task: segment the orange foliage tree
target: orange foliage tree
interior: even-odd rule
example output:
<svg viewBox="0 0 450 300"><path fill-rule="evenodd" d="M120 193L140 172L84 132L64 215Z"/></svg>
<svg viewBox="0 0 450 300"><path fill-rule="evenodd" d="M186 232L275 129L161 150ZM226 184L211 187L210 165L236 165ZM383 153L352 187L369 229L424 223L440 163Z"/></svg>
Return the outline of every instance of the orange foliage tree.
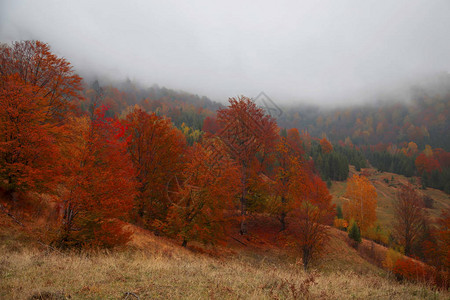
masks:
<svg viewBox="0 0 450 300"><path fill-rule="evenodd" d="M243 96L229 99L230 105L224 109L220 109L217 113L217 122L220 128L217 134L225 144L229 154L238 164L240 168L240 174L239 176L241 183L240 201L241 205L241 221L240 234L247 234L246 220L248 197L248 192L250 184L250 178L255 176L260 172L262 164L261 163L270 153L277 138L277 127L276 122L272 117L265 115L264 110L260 108L249 98Z"/></svg>
<svg viewBox="0 0 450 300"><path fill-rule="evenodd" d="M430 173L434 170L440 170L440 166L438 161L432 156L427 157L425 153L420 153L417 157L415 161L415 164L419 174L423 174L425 172Z"/></svg>
<svg viewBox="0 0 450 300"><path fill-rule="evenodd" d="M136 185L134 171L127 151L126 142L123 138L125 128L116 120L104 117L105 108L96 109L92 116L74 117L70 119L68 135L61 147L63 173L59 190L64 210L62 231L59 241L61 247L76 246L80 247L87 246L91 247L96 246L112 247L127 242L129 234L123 230L116 218L126 218L132 207L136 191Z"/></svg>
<svg viewBox="0 0 450 300"><path fill-rule="evenodd" d="M54 168L58 154L58 149L54 146L55 140L55 129L53 125L47 123L46 115L48 108L45 104L46 100L36 94L36 87L26 84L16 75L4 77L0 84L0 185L10 191L21 191L25 190L40 191L48 191L50 187L57 170Z"/></svg>
<svg viewBox="0 0 450 300"><path fill-rule="evenodd" d="M81 89L81 77L74 73L71 65L66 59L58 57L50 51L49 45L39 41L24 41L20 42L14 42L11 46L3 45L0 48L0 72L1 76L17 74L24 84L35 86L34 94L45 99L46 111L46 115L48 122L58 122L65 119L74 107L77 100L81 99L80 93Z"/></svg>
<svg viewBox="0 0 450 300"><path fill-rule="evenodd" d="M320 140L320 143L323 153L328 153L332 152L333 148L332 144L325 138L327 137L324 137L324 138Z"/></svg>
<svg viewBox="0 0 450 300"><path fill-rule="evenodd" d="M417 193L412 185L409 184L405 186L402 186L397 196L397 201L394 202L394 212L395 216L394 233L400 245L404 247L405 255L411 255L413 247L420 237L423 231L425 216L424 206L422 197Z"/></svg>
<svg viewBox="0 0 450 300"><path fill-rule="evenodd" d="M303 152L300 144L299 143L300 139L295 139L295 135L291 135L291 140L288 132L286 137L283 136L279 137L278 142L275 147L274 155L275 159L274 166L274 178L272 186L273 194L270 211L274 214L276 214L281 224L281 231L286 230L286 218L288 214L293 208L294 202L289 189L293 180L298 180L299 173L305 172L305 165L302 156Z"/></svg>
<svg viewBox="0 0 450 300"><path fill-rule="evenodd" d="M303 142L301 138L300 134L297 128L292 128L287 130L287 140L290 146L299 156L303 156L305 152L305 150L303 148Z"/></svg>
<svg viewBox="0 0 450 300"><path fill-rule="evenodd" d="M312 260L320 254L329 237L328 225L332 225L335 207L331 202L332 198L324 182L316 175L309 176L305 177L303 174L299 174L296 181L293 181L291 185L291 191L295 198L296 202L296 206L292 212L292 216L295 221L290 223L290 229L296 238L296 245L301 249L304 269L306 270Z"/></svg>
<svg viewBox="0 0 450 300"><path fill-rule="evenodd" d="M136 177L139 184L135 206L135 210L138 218L143 221L147 226L151 226L155 220L164 221L170 204L167 199L166 194L166 189L167 185L174 177L179 175L183 168L183 155L186 144L184 135L177 129L172 124L169 119L159 117L153 113L149 114L139 108L135 108L132 112L127 115L125 122L129 141L128 146L128 151L131 157L132 163L137 172Z"/></svg>
<svg viewBox="0 0 450 300"><path fill-rule="evenodd" d="M202 131L212 134L215 134L219 129L219 125L218 127L217 121L215 117L211 117L207 116L204 120L203 124Z"/></svg>
<svg viewBox="0 0 450 300"><path fill-rule="evenodd" d="M402 152L407 156L410 157L416 154L418 150L418 148L417 144L413 142L409 142L407 146L408 147L402 148Z"/></svg>
<svg viewBox="0 0 450 300"><path fill-rule="evenodd" d="M240 183L238 169L235 163L219 150L224 147L217 138L204 141L204 145L198 144L194 145L188 152L186 165L182 175L175 179L177 184L171 192L169 185L167 195L172 204L169 211L165 228L170 235L175 235L182 239L182 245L186 246L189 241L194 240L207 244L214 244L224 241L229 227L230 216L229 211L233 206L233 202Z"/></svg>
<svg viewBox="0 0 450 300"><path fill-rule="evenodd" d="M345 219L349 220L354 219L364 233L367 229L375 223L376 219L377 195L375 188L366 177L355 175L348 180L345 196L348 200L343 205L344 215Z"/></svg>
<svg viewBox="0 0 450 300"><path fill-rule="evenodd" d="M81 78L74 73L69 63L64 58L59 58L51 53L48 45L38 41L25 41L0 46L0 181L0 185L4 185L7 190L14 191L28 190L49 192L57 176L58 150L55 146L56 140L65 134L64 123L72 112L74 100L80 99L79 92L81 88Z"/></svg>

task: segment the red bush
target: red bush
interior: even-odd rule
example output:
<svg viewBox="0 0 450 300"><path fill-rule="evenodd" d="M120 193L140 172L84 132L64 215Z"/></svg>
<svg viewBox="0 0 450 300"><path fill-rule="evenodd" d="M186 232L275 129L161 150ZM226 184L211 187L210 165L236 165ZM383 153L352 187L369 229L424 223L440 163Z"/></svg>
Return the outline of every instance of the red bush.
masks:
<svg viewBox="0 0 450 300"><path fill-rule="evenodd" d="M418 261L414 260L410 258L405 257L397 260L394 266L393 271L398 279L404 279L415 282L420 282L435 285L443 288L448 289L449 285L448 278L449 280L449 276L448 272L440 271L435 268Z"/></svg>

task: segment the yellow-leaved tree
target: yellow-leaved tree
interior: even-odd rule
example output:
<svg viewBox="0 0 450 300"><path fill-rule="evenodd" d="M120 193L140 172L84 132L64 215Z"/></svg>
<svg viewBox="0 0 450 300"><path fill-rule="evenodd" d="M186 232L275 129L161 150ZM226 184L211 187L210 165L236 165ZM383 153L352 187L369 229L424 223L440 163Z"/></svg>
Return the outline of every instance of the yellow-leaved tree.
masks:
<svg viewBox="0 0 450 300"><path fill-rule="evenodd" d="M354 219L357 223L363 233L374 224L376 220L377 194L375 188L365 176L354 175L353 177L348 180L346 192L345 196L348 200L344 202L343 209L344 207L344 217L348 220Z"/></svg>

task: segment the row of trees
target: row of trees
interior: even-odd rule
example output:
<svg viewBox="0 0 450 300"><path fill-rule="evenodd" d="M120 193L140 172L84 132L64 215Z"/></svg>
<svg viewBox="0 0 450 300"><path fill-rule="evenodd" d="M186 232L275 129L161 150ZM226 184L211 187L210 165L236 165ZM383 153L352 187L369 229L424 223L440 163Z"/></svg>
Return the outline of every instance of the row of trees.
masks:
<svg viewBox="0 0 450 300"><path fill-rule="evenodd" d="M364 152L370 163L379 170L383 172L390 172L404 175L408 177L416 175L422 177L422 188L430 187L442 190L450 194L450 153L439 148L433 149L427 145L423 151L419 153L416 145L413 149L417 150L413 152L403 151L411 148L395 149L391 147L380 149L376 149L376 147L372 147ZM415 144L411 142L410 144Z"/></svg>
<svg viewBox="0 0 450 300"><path fill-rule="evenodd" d="M438 148L439 149L431 149L431 147L427 146L424 151L417 156L415 160L415 165L417 169L418 174L422 175L422 187L430 187L442 190L446 192L446 193L450 193L450 153Z"/></svg>
<svg viewBox="0 0 450 300"><path fill-rule="evenodd" d="M330 180L340 181L344 181L348 178L349 170L349 163L346 157L342 154L338 152L333 151L328 153L324 153L320 148L316 148L313 144L312 149L312 156L316 166L320 173L323 179L327 181Z"/></svg>
<svg viewBox="0 0 450 300"><path fill-rule="evenodd" d="M349 172L349 165L353 165L357 171L367 167L367 160L363 153L352 146L351 147L344 144L340 145L341 144L332 145L325 137L320 140L312 142L310 149L308 153L313 159L316 167L320 173L323 180L330 182L331 180L338 181L344 181L348 178Z"/></svg>
<svg viewBox="0 0 450 300"><path fill-rule="evenodd" d="M321 176L330 179L333 173L345 168L341 180L348 176L348 163L340 165L339 160L361 161L360 152L332 145L326 138L312 144L308 135L295 129L280 129L275 121L247 97L231 98L229 106L218 111L216 116L204 120L205 133L188 142L191 131L181 131L166 117L147 112L140 106L127 107L118 117L103 106L106 91L96 83L90 89L88 101L83 98L81 78L75 74L67 61L52 54L46 44L36 41L1 46L0 143L0 187L9 193L13 205L22 197L33 194L50 198L57 213L54 243L61 247L110 247L127 242L131 234L123 230L121 220L131 222L160 233L179 238L184 247L192 240L215 244L226 241L228 228L238 219L240 234L248 234L247 219L250 212L267 212L280 220L280 229L295 238L295 243L301 252L305 268L323 246L328 237L326 224L331 224L334 214L331 196L306 153L312 153ZM366 177L354 176L349 180L342 219L352 220L365 235L375 224L376 192ZM399 239L408 255L414 249L415 237L404 235ZM435 246L426 249L442 249L442 232L436 235ZM410 195L402 203L412 204ZM436 152L442 162L442 153ZM321 164L319 157L328 163ZM397 212L407 211L404 207Z"/></svg>
<svg viewBox="0 0 450 300"><path fill-rule="evenodd" d="M379 152L367 151L366 155L370 163L381 172L389 172L404 175L408 177L413 176L415 171L414 160L412 157L408 157L402 153L398 153L392 154L386 151Z"/></svg>
<svg viewBox="0 0 450 300"><path fill-rule="evenodd" d="M306 115L301 118L301 123L307 122L300 127L309 128L314 123L321 124L321 131L310 130L317 135L326 133L336 141L338 137L344 139L340 130L336 134L336 127L330 126L330 122L344 123L349 126L357 127L358 134L364 137L371 132L375 139L380 136L385 138L399 130L414 133L410 135L400 133L401 139L389 139L371 147L377 148L381 146L384 150L365 151L367 157L373 165L382 170L410 176L423 174L423 186L447 190L448 168L435 168L424 173L415 164L414 160L419 154L417 145L414 141L406 142L405 138L413 139L418 131L424 131L430 139L430 133L422 126L416 126L416 122L412 122L411 118L421 114L428 120L433 120L438 123L441 133L445 134L445 114L440 113L441 118L433 119L429 109L436 111L436 106L445 111L445 102L431 98L426 101L422 100L417 103L418 107L426 107L428 113L418 112L412 113L417 107L407 109L400 105L401 109L391 109L388 113L395 113L397 117L404 113L407 120L402 128L390 126L383 117L383 124L377 127L375 136L374 130L370 128L376 118L370 115L372 108L362 108L354 112L337 110L333 116L328 116L326 112L315 109L305 109ZM190 146L201 139L202 132L216 131L210 126L216 126L215 111L222 106L206 98L155 86L146 89L128 80L104 87L104 96L98 104L104 104L109 108L105 115L109 117L116 115L123 117L128 113L128 107L138 104L143 110L155 112L159 116L170 117L173 123L185 134L187 142ZM357 170L366 166L365 159L353 144L353 141L363 149L368 149L367 143L372 141L367 141L361 144L361 138L346 136L344 143L341 139L332 148L332 152L320 153L321 147L316 147L311 151L305 147L306 151L315 159L316 166L320 171L323 180L345 180L345 160L342 155L346 157L349 164L354 165ZM91 105L90 100L96 89L86 86L82 92L86 99L81 105L85 111ZM287 126L285 118L291 117L292 109L279 118L279 123ZM392 142L403 148L392 151ZM361 114L352 122L353 113ZM438 137L433 134L433 140L446 140ZM366 120L362 121L361 115L368 114ZM306 141L307 136L302 134L302 138ZM423 148L425 143L418 143ZM428 164L429 168L434 165Z"/></svg>
<svg viewBox="0 0 450 300"><path fill-rule="evenodd" d="M189 241L195 240L212 244L226 240L227 230L236 218L240 221L240 234L248 234L247 219L250 206L257 211L269 212L280 220L281 228L292 233L302 253L305 268L326 240L327 232L325 225L331 223L334 210L328 190L305 155L299 132L295 129L281 130L275 121L247 97L231 98L228 107L219 110L210 131L187 144L186 137L190 131L182 132L166 117L147 112L140 106L128 107L120 113L120 118L103 105L107 92L96 82L83 97L81 78L75 74L67 61L51 53L48 45L37 41L27 41L0 46L0 89L0 186L11 195L12 202L28 195L35 194L52 199L52 208L59 212L55 227L57 233L53 243L61 247L105 246L109 247L125 243L131 234L123 230L120 220L129 221L158 232L179 238L185 247ZM295 229L293 223L302 225Z"/></svg>
<svg viewBox="0 0 450 300"><path fill-rule="evenodd" d="M384 103L344 107L340 107L329 109L312 106L305 106L289 107L281 117L279 122L284 126L302 128L306 130L313 136L319 136L325 131L329 139L336 142L340 140L348 140L357 146L382 144L398 144L413 141L422 149L428 144L435 148L442 148L449 152L450 144L448 137L450 101L450 75L441 73L440 78L433 78L440 83L440 92L429 88L415 88L410 101L406 102L390 99Z"/></svg>

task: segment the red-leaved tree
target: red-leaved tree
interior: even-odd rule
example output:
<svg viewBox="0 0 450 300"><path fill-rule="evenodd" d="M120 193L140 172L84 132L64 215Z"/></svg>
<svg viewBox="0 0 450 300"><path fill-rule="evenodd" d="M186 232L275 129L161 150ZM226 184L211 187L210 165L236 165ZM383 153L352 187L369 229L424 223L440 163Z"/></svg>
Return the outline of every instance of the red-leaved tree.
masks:
<svg viewBox="0 0 450 300"><path fill-rule="evenodd" d="M331 202L332 198L324 182L316 175L306 177L300 173L297 182L293 181L291 189L296 201L296 206L292 212L292 216L294 221L289 224L296 239L296 243L302 254L303 266L306 271L311 261L320 254L329 238L329 230L327 225L331 225L333 221L335 207Z"/></svg>
<svg viewBox="0 0 450 300"><path fill-rule="evenodd" d="M220 109L217 113L217 122L220 128L217 134L226 146L228 154L238 163L240 171L239 177L241 182L240 187L241 220L240 233L247 234L246 216L247 212L248 194L250 183L250 178L256 176L260 173L264 159L269 155L277 138L277 127L276 122L272 117L265 115L264 110L260 108L249 98L242 96L238 98L230 98L228 108Z"/></svg>
<svg viewBox="0 0 450 300"><path fill-rule="evenodd" d="M55 141L66 135L65 122L73 112L74 103L81 98L79 93L81 89L81 78L73 72L71 65L63 58L59 58L51 52L47 44L37 41L25 41L0 46L0 184L8 191L29 191L50 192L55 183L57 176L57 170L59 153Z"/></svg>
<svg viewBox="0 0 450 300"><path fill-rule="evenodd" d="M177 183L174 190L170 190L169 184L167 195L172 204L170 208L165 228L168 233L181 238L183 247L190 241L195 240L207 244L214 244L225 241L227 230L230 226L231 217L230 212L240 183L237 165L222 151L223 146L220 140L215 137L193 146L187 153L187 162L180 178L173 178Z"/></svg>
<svg viewBox="0 0 450 300"><path fill-rule="evenodd" d="M272 188L273 193L270 211L277 216L281 224L281 231L286 230L286 218L289 212L292 210L295 203L293 200L294 198L290 192L290 188L293 181L298 179L301 174L306 174L307 170L306 169L307 167L302 156L302 152L301 145L298 144L299 140L289 138L289 132L287 137L280 136L274 152L275 161L274 164L274 172Z"/></svg>
<svg viewBox="0 0 450 300"><path fill-rule="evenodd" d="M64 120L74 107L77 101L81 99L80 92L82 88L81 83L81 78L73 70L72 66L66 59L58 57L51 52L48 44L38 41L23 41L19 42L15 42L10 45L4 45L0 46L0 76L4 77L12 75L17 75L25 85L29 85L34 86L33 94L45 100L47 122L60 122Z"/></svg>
<svg viewBox="0 0 450 300"><path fill-rule="evenodd" d="M127 145L124 137L125 129L119 121L104 117L106 108L100 108L95 110L91 116L72 117L69 122L69 133L62 146L62 157L63 173L59 190L60 197L63 205L62 229L58 244L62 247L83 246L93 247L97 246L110 247L127 242L130 233L124 232L118 219L128 218L136 192L135 173L129 156L127 152Z"/></svg>
<svg viewBox="0 0 450 300"><path fill-rule="evenodd" d="M324 137L324 138L320 140L320 143L323 153L328 153L332 152L333 148L332 144Z"/></svg>
<svg viewBox="0 0 450 300"><path fill-rule="evenodd" d="M426 216L422 197L417 192L412 185L409 184L405 186L402 186L398 194L397 199L394 203L394 213L395 217L394 230L394 234L400 245L404 247L405 255L411 255L413 247L418 241L423 231L424 220Z"/></svg>
<svg viewBox="0 0 450 300"><path fill-rule="evenodd" d="M36 94L37 88L32 85L27 85L20 77L15 74L3 78L0 85L0 183L7 191L49 191L55 182L53 178L57 173L55 167L58 150L55 146L56 133L58 129L52 124L48 123L46 115L48 110L47 100Z"/></svg>
<svg viewBox="0 0 450 300"><path fill-rule="evenodd" d="M426 260L429 264L433 265L438 271L439 276L437 281L443 286L448 286L450 283L450 209L448 208L443 210L441 215L437 222L437 227L431 231L431 239L425 241L423 246Z"/></svg>
<svg viewBox="0 0 450 300"><path fill-rule="evenodd" d="M153 113L149 114L139 108L135 108L126 118L125 123L127 127L127 135L129 140L128 149L131 158L132 164L136 170L136 178L139 184L135 207L137 218L143 221L145 225L151 227L155 220L164 221L166 217L170 204L166 196L166 191L167 185L175 176L179 176L183 168L183 154L185 150L186 143L184 135L177 129L173 125L170 120L160 117Z"/></svg>

